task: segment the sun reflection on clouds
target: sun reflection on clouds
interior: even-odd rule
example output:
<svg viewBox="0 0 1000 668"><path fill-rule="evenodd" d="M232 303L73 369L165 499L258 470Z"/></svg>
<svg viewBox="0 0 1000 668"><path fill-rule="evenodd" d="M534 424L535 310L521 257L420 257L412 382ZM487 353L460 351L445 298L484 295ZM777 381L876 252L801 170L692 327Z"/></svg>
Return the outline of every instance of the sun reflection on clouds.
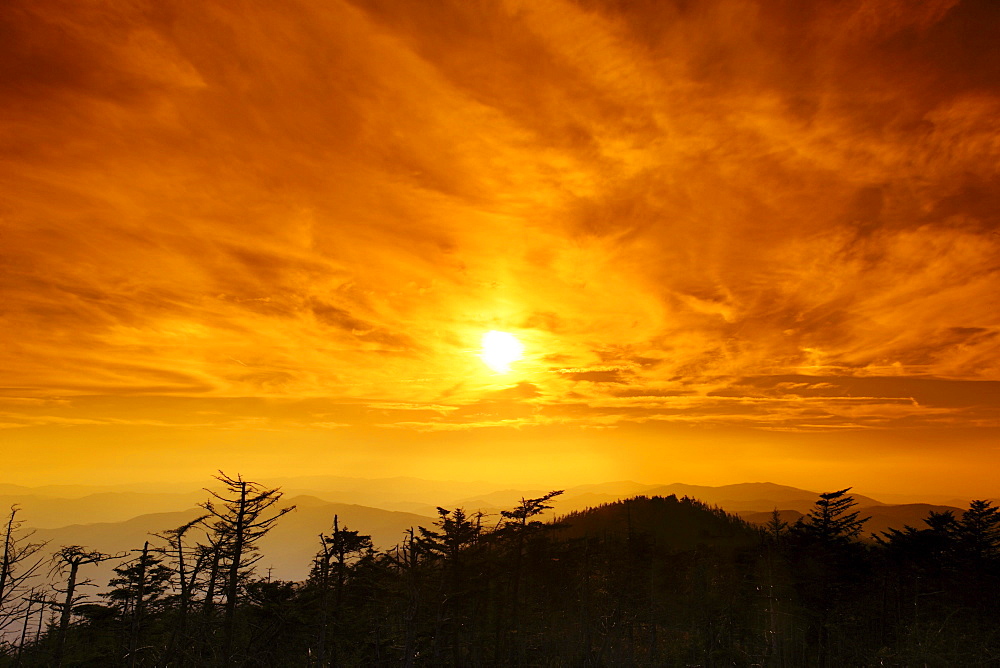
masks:
<svg viewBox="0 0 1000 668"><path fill-rule="evenodd" d="M185 398L207 411L238 398L380 406L386 423L446 431L473 425L575 429L656 422L835 431L854 424L888 431L941 424L980 429L1000 407L1000 316L993 305L1000 286L1000 151L993 122L1000 102L996 72L995 3L948 0L921 4L817 1L808 13L777 4L708 0L692 12L684 3L512 2L480 5L352 0L226 9L225 5L101 1L100 21L90 4L13 0L1 11L4 127L14 139L2 148L4 332L0 362L12 400L106 397L108 407L126 397L146 397L144 424L159 424L165 397ZM845 404L846 390L802 399L760 383L809 384L809 377L830 384L889 380ZM901 402L923 379L949 389L958 405ZM480 350L481 333L508 333L524 346ZM108 416L66 413L66 421L97 426ZM353 415L323 421L335 426L367 423ZM218 424L249 424L220 413ZM686 398L656 401L657 392Z"/></svg>

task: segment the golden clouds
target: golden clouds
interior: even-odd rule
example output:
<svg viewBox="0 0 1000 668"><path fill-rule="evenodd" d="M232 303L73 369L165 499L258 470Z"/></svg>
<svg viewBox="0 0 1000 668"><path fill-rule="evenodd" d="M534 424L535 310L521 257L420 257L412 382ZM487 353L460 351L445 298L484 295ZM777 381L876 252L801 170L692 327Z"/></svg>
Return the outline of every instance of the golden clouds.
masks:
<svg viewBox="0 0 1000 668"><path fill-rule="evenodd" d="M802 431L991 424L998 402L984 406L963 389L958 404L914 397L915 383L1000 382L998 189L1000 88L991 2L646 3L538 2L432 3L360 0L282 4L13 2L0 11L4 32L0 100L3 269L6 394L14 398L141 396L144 409L125 418L107 405L64 419L158 421L199 430L202 420L163 420L164 397L191 399L204 411L241 397L304 405L249 423L225 410L207 423L296 430L378 425L441 431L532 425L542 430L672 422ZM532 353L518 367L511 397L475 356L483 331L515 333ZM818 376L831 387L813 395L781 388ZM3 423L37 425L37 414L10 409ZM875 392L854 390L861 379L888 379ZM309 401L328 401L336 410L305 409Z"/></svg>

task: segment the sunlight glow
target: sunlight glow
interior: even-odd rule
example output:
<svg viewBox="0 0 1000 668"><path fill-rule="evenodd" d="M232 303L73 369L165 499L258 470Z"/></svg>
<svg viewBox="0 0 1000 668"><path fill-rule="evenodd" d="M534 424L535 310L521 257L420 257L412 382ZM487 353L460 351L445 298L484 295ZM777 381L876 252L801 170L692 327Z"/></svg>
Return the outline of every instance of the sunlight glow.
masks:
<svg viewBox="0 0 1000 668"><path fill-rule="evenodd" d="M513 334L493 330L484 334L482 338L482 351L480 356L484 363L498 373L508 373L512 362L522 359L524 346Z"/></svg>

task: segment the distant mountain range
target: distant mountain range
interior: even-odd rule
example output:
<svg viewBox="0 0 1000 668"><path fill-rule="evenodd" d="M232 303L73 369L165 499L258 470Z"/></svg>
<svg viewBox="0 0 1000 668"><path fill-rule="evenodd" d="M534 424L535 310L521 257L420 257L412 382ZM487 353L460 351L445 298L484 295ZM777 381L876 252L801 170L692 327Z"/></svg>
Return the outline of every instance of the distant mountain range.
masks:
<svg viewBox="0 0 1000 668"><path fill-rule="evenodd" d="M35 528L56 528L74 524L87 524L107 522L121 522L140 515L156 513L164 513L191 508L208 496L203 489L184 493L96 492L77 497L71 496L59 497L27 492L18 494L6 493L0 494L0 508L6 509L15 504L21 507L19 517Z"/></svg>
<svg viewBox="0 0 1000 668"><path fill-rule="evenodd" d="M283 518L260 544L265 557L259 565L263 568L273 567L273 578L303 580L318 546L318 533L328 531L336 514L341 524L371 535L376 546L385 550L399 543L407 529L419 525L430 526L436 517L436 506L480 511L495 519L501 510L515 507L520 499L541 496L550 489L496 489L496 485L480 482L433 481L414 478L365 479L328 476L268 479L264 484L282 487L288 505L297 505L297 510ZM170 487L61 485L32 488L0 483L0 503L4 508L17 503L21 508L18 518L36 529L36 539L48 540L51 549L74 543L112 554L141 548L150 533L175 528L200 515L197 503L209 497L204 489L170 491ZM783 520L791 522L808 512L818 497L818 492L766 482L711 486L682 484L642 484L630 480L573 486L553 500L554 509L547 517L561 516L636 496L689 497L736 514L751 523L763 524L770 520L772 510L778 509ZM930 511L960 513L968 503L957 499L955 504L887 504L865 495L852 493L863 516L871 517L865 528L865 535L907 525L920 526ZM89 574L99 585L107 581L111 565L102 570L96 569Z"/></svg>
<svg viewBox="0 0 1000 668"><path fill-rule="evenodd" d="M319 534L330 531L334 517L338 515L340 527L359 531L371 536L376 548L387 549L397 545L406 530L417 525L429 526L433 519L427 516L349 504L332 503L310 496L295 496L275 507L296 506L296 510L281 518L258 545L265 557L258 563L263 575L270 567L272 578L302 581L308 574L312 557L319 549ZM140 515L125 521L79 524L57 528L37 529L32 540L48 541L49 553L64 545L79 545L110 554L118 554L141 548L146 539L156 546L164 542L149 535L178 527L204 514L202 509L193 507L184 510ZM102 567L88 569L83 575L91 578L100 586L105 585L116 562L108 562ZM199 534L193 531L188 538L192 543L198 540Z"/></svg>

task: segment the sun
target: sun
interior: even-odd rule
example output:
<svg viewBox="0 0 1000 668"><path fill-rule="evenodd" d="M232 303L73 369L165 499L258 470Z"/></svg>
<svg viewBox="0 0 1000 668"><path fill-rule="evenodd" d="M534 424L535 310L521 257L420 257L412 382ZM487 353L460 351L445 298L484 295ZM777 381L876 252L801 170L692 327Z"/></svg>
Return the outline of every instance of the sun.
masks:
<svg viewBox="0 0 1000 668"><path fill-rule="evenodd" d="M522 359L524 346L513 334L494 330L484 334L482 338L482 351L480 356L484 363L496 372L504 374L510 372L510 363Z"/></svg>

